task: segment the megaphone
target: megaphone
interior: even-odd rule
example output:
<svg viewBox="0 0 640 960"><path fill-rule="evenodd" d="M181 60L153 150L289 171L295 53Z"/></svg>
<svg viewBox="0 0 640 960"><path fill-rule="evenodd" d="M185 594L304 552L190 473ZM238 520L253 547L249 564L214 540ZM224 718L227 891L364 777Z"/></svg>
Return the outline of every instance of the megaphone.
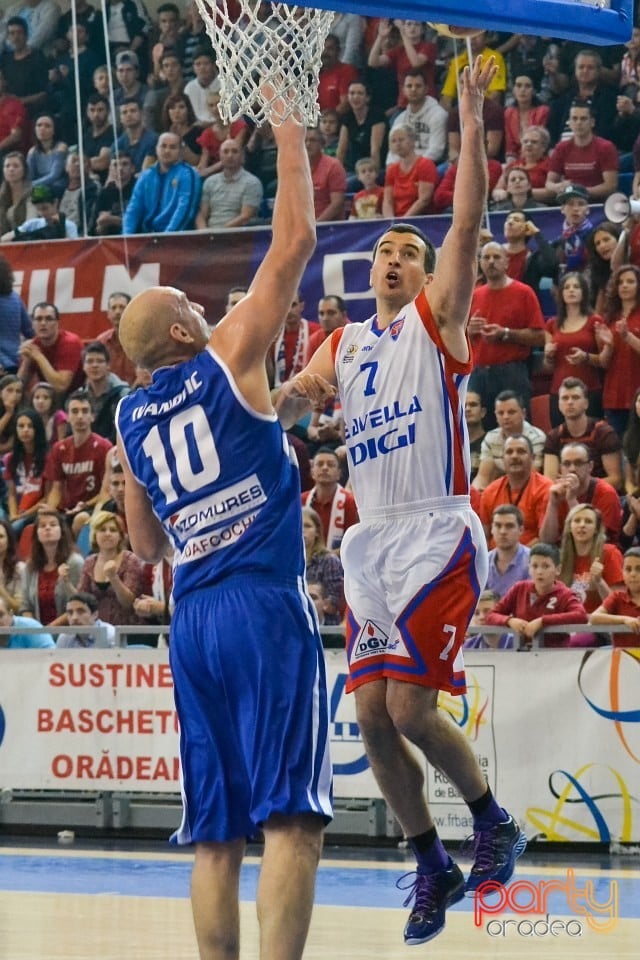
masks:
<svg viewBox="0 0 640 960"><path fill-rule="evenodd" d="M622 193L618 192L610 195L607 199L604 205L604 210L605 216L610 222L617 223L622 222L630 216L635 215L640 215L640 200L629 197Z"/></svg>

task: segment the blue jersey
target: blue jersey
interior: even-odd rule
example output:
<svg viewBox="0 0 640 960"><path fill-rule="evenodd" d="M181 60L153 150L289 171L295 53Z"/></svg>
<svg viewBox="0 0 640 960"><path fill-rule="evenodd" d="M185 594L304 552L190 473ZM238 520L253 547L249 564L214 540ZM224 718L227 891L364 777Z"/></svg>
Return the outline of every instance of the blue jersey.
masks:
<svg viewBox="0 0 640 960"><path fill-rule="evenodd" d="M275 414L259 414L244 400L227 366L209 347L193 359L173 367L161 368L154 373L152 385L122 398L116 417L125 452L134 477L146 488L153 509L175 547L173 592L177 602L187 592L216 584L232 574L262 574L281 581L297 582L305 574L300 512L300 483L295 457Z"/></svg>

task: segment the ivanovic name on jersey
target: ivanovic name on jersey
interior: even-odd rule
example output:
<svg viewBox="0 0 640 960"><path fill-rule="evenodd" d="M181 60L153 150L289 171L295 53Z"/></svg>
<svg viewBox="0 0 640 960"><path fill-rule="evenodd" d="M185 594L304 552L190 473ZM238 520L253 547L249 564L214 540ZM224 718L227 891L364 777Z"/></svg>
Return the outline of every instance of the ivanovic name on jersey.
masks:
<svg viewBox="0 0 640 960"><path fill-rule="evenodd" d="M363 323L349 324L332 334L332 347L345 424L345 435L351 481L360 512L468 493L470 463L464 405L471 362L460 362L450 355L440 336L423 290L415 301L403 309L387 328L378 327L375 317Z"/></svg>
<svg viewBox="0 0 640 960"><path fill-rule="evenodd" d="M262 414L249 407L226 364L209 348L188 362L155 371L152 384L123 398L117 411L117 423L129 464L136 479L145 487L155 512L174 546L174 596L176 601L187 592L216 584L232 574L264 574L279 581L296 582L305 569L299 503L299 477L295 457L275 415Z"/></svg>

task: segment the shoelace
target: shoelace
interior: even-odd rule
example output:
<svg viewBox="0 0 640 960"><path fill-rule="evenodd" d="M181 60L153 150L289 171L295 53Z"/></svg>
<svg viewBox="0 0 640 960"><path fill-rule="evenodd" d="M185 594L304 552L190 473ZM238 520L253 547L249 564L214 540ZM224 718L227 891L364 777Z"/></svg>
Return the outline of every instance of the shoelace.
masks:
<svg viewBox="0 0 640 960"><path fill-rule="evenodd" d="M495 865L495 855L497 839L497 831L495 827L487 830L478 831L466 838L461 847L461 856L466 857L468 854L473 861L473 870L478 871L491 870Z"/></svg>
<svg viewBox="0 0 640 960"><path fill-rule="evenodd" d="M418 874L417 872L408 872L400 877L396 882L396 887L401 890L408 890L409 892L406 898L403 902L403 907L408 907L414 899L413 912L427 913L433 908L433 896L435 892L435 887L432 881L433 877L429 875Z"/></svg>

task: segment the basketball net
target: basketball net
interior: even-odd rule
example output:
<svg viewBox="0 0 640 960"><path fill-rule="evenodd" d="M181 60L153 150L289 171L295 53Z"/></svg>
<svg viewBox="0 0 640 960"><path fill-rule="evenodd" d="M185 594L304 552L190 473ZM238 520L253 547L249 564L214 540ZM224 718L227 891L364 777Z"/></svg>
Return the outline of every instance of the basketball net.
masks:
<svg viewBox="0 0 640 960"><path fill-rule="evenodd" d="M222 120L228 123L247 114L257 125L266 122L277 126L290 116L306 126L316 126L318 119L317 89L322 50L334 16L333 12L279 3L261 3L255 0L196 0L215 53L221 83L219 110Z"/></svg>

